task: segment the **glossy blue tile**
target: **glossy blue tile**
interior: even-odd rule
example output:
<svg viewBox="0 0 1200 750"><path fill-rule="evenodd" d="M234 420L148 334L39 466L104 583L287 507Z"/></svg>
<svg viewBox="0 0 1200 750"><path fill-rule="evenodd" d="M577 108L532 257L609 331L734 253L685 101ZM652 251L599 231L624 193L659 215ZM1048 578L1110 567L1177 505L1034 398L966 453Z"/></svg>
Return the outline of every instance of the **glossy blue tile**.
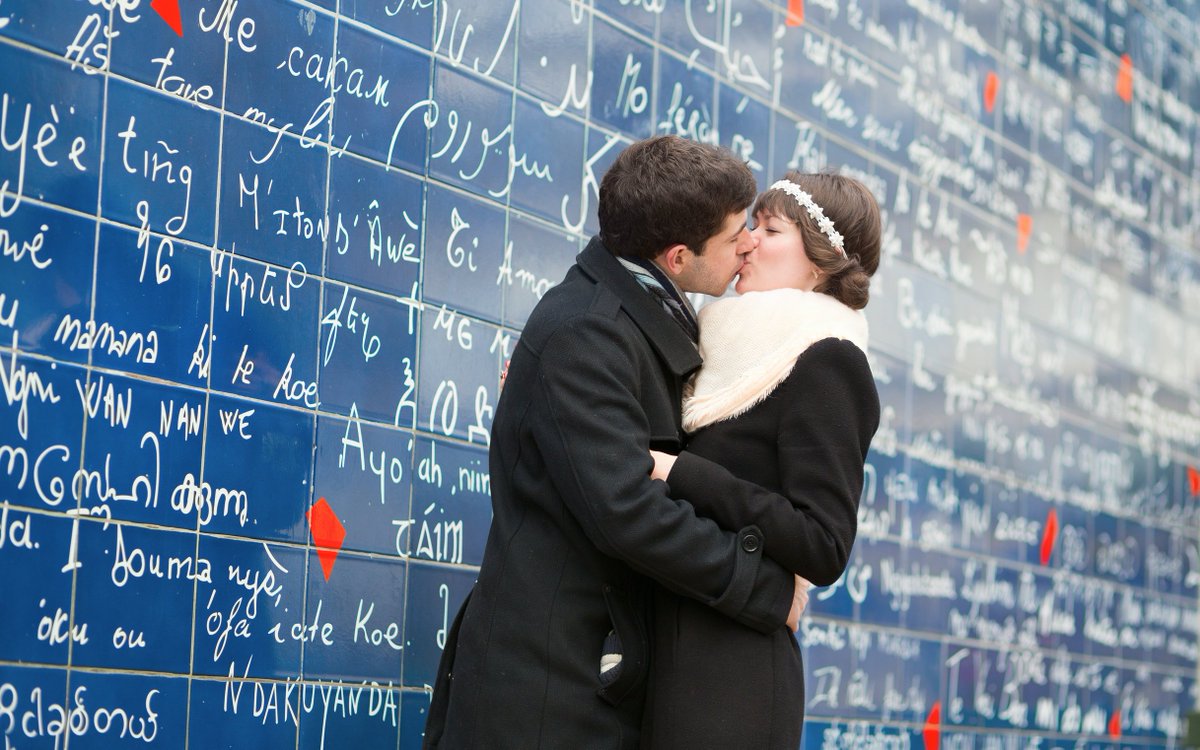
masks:
<svg viewBox="0 0 1200 750"><path fill-rule="evenodd" d="M436 3L431 0L403 0L393 3L380 3L369 0L342 0L339 10L343 17L352 18L368 24L385 33L416 44L425 49L430 49L433 43L434 23L437 16ZM332 10L336 0L325 0L325 6ZM444 27L444 21L439 21L439 26Z"/></svg>
<svg viewBox="0 0 1200 750"><path fill-rule="evenodd" d="M318 344L314 335L318 330L320 282L295 267L288 269L243 259L229 253L220 252L214 256L214 301L212 339L205 348L212 367L211 387L215 389L315 410L320 402L316 377Z"/></svg>
<svg viewBox="0 0 1200 750"><path fill-rule="evenodd" d="M1187 420L1200 366L1188 347L1198 318L1190 238L1195 216L1195 4L1100 2L806 3L804 23L788 25L785 2L662 3L643 0L467 2L330 0L199 1L181 6L182 39L152 9L78 1L51 8L0 0L0 70L15 71L0 86L0 375L0 565L18 570L0 634L0 715L15 714L12 746L418 747L448 626L478 571L491 518L487 446L500 369L533 308L595 231L599 180L629 140L665 131L724 145L749 162L761 190L788 168L835 171L864 181L883 209L883 256L866 313L882 417L867 458L856 541L842 579L814 592L800 635L807 674L805 746L914 744L940 701L942 747L993 749L1027 742L1108 750L1176 745L1184 706L1196 702L1197 480ZM80 703L92 726L74 735L44 718Z"/></svg>
<svg viewBox="0 0 1200 750"><path fill-rule="evenodd" d="M106 750L114 747L177 748L184 744L187 718L187 702L188 680L175 677L79 672L73 674L70 687L72 706L83 705L92 718L89 731L77 735L71 730L70 747Z"/></svg>
<svg viewBox="0 0 1200 750"><path fill-rule="evenodd" d="M425 310L422 321L421 352L417 381L416 426L440 436L452 436L487 446L496 402L499 395L500 356L495 343L504 335L498 327L467 317L449 307Z"/></svg>
<svg viewBox="0 0 1200 750"><path fill-rule="evenodd" d="M265 682L246 680L217 680L193 679L191 683L188 730L189 745L238 750L268 747L291 747L295 745L299 721L302 686L294 682Z"/></svg>
<svg viewBox="0 0 1200 750"><path fill-rule="evenodd" d="M563 225L570 221L567 207L580 193L582 182L581 160L584 148L585 126L564 115L547 112L544 106L519 96L515 106L510 173L506 188L512 206L537 215L556 224Z"/></svg>
<svg viewBox="0 0 1200 750"><path fill-rule="evenodd" d="M393 559L363 557L345 552L338 555L327 579L315 553L310 552L305 622L308 634L303 651L304 678L355 681L372 680L382 684L399 682L403 653L406 565Z"/></svg>
<svg viewBox="0 0 1200 750"><path fill-rule="evenodd" d="M104 215L135 227L148 227L154 231L209 245L214 237L218 169L211 156L217 151L220 133L218 114L164 94L149 91L115 81L108 87L106 153L112 157L105 160L103 177L105 188L100 207Z"/></svg>
<svg viewBox="0 0 1200 750"><path fill-rule="evenodd" d="M219 107L223 99L226 41L223 33L217 29L205 30L221 13L221 0L202 0L180 9L181 35L146 7L138 10L139 24L123 28L123 24L116 24L120 34L111 44L111 71L187 101ZM103 39L101 31L93 44ZM233 35L235 39L238 27L233 25Z"/></svg>
<svg viewBox="0 0 1200 750"><path fill-rule="evenodd" d="M399 130L403 135L413 128L427 129L429 134L429 172L432 177L448 182L485 197L498 199L507 194L509 173L512 167L511 143L512 135L512 94L495 85L460 71L439 61L434 70L434 98L438 104L428 109L428 117L407 125Z"/></svg>
<svg viewBox="0 0 1200 750"><path fill-rule="evenodd" d="M302 621L307 557L303 550L258 542L241 541L201 535L198 555L211 564L214 576L197 584L194 624L195 636L191 673L245 680L249 678L285 678L299 674L301 666ZM229 691L237 691L238 685L230 683ZM253 692L262 689L251 685Z"/></svg>
<svg viewBox="0 0 1200 750"><path fill-rule="evenodd" d="M95 71L105 69L111 56L111 39L123 33L131 19L136 20L142 15L134 9L122 9L112 19L107 11L89 4L74 3L69 6L57 7L46 4L22 4L18 10L13 3L4 9L6 23L0 26L0 37L8 37L58 55L69 49L65 57L78 66L87 66Z"/></svg>
<svg viewBox="0 0 1200 750"><path fill-rule="evenodd" d="M774 124L774 133L772 145L773 165L768 179L772 181L781 178L786 171L793 169L808 173L817 172L827 165L824 153L825 138L812 124L806 116L797 118L777 110L772 113Z"/></svg>
<svg viewBox="0 0 1200 750"><path fill-rule="evenodd" d="M312 686L318 693L317 704L312 711L302 711L298 747L307 750L318 750L343 743L353 747L392 747L396 745L401 713L401 691L386 684L373 682L366 684L344 684Z"/></svg>
<svg viewBox="0 0 1200 750"><path fill-rule="evenodd" d="M935 417L923 427L913 424L913 448L907 457L897 456L881 465L887 469L880 477L881 488L890 507L894 506L898 515L904 522L903 538L908 539L922 533L921 527L928 520L933 528L928 531L929 538L921 542L922 548L948 546L937 540L945 534L946 513L952 509L952 503L945 495L951 494L951 466L946 458L952 442ZM913 410L919 412L921 408L918 403Z"/></svg>
<svg viewBox="0 0 1200 750"><path fill-rule="evenodd" d="M339 149L348 150L387 164L423 173L427 154L425 134L427 118L435 117L427 105L430 92L430 58L425 54L345 24L338 29L337 58L347 72L344 82L335 76L331 92L334 97L332 141Z"/></svg>
<svg viewBox="0 0 1200 750"><path fill-rule="evenodd" d="M589 113L592 120L639 138L649 137L653 131L651 90L653 83L654 49L646 42L597 16L593 22L592 37L593 53L591 97Z"/></svg>
<svg viewBox="0 0 1200 750"><path fill-rule="evenodd" d="M45 712L47 708L56 716L67 717L73 705L67 700L67 680L68 674L66 670L24 667L4 663L0 668L0 684L5 690L13 716L32 714L36 716L39 710ZM5 727L5 740L11 748L14 734L24 746L46 750L62 747L70 725L62 721L51 722L45 718L19 729L15 720Z"/></svg>
<svg viewBox="0 0 1200 750"><path fill-rule="evenodd" d="M414 368L419 320L415 302L364 292L336 284L326 284L324 290L324 308L321 318L319 375L324 409L349 415L353 406L363 418L383 422L402 424L402 415L415 403L411 374Z"/></svg>
<svg viewBox="0 0 1200 750"><path fill-rule="evenodd" d="M664 3L650 2L641 2L641 0L597 0L594 7L608 18L614 19L627 27L648 37L653 37L658 24L658 20L666 7ZM596 14L596 22L598 26L602 18L601 14Z"/></svg>
<svg viewBox="0 0 1200 750"><path fill-rule="evenodd" d="M806 26L788 27L777 43L777 53L784 63L776 85L780 104L792 116L804 121L821 122L823 118L820 109L813 104L813 97L832 79L828 73L829 60L835 44L833 40Z"/></svg>
<svg viewBox="0 0 1200 750"><path fill-rule="evenodd" d="M849 639L854 670L847 683L847 716L852 712L865 713L867 721L891 721L898 720L923 721L938 695L940 672L940 643L911 635L852 628Z"/></svg>
<svg viewBox="0 0 1200 750"><path fill-rule="evenodd" d="M719 87L719 109L718 122L722 145L748 164L761 186L767 185L765 180L770 159L770 112L767 106L729 86L722 83Z"/></svg>
<svg viewBox="0 0 1200 750"><path fill-rule="evenodd" d="M292 0L266 0L252 8L234 8L232 14L206 14L202 26L217 24L214 33L227 33L234 40L228 46L228 70L224 109L231 114L314 140L329 138L331 108L337 84L342 83L339 73L346 62L334 53L334 19L325 13L318 13ZM243 39L242 28L254 30L250 39Z"/></svg>
<svg viewBox="0 0 1200 750"><path fill-rule="evenodd" d="M515 215L510 218L508 235L509 239L504 261L497 277L498 286L503 290L505 301L505 324L518 327L523 326L537 303L551 287L559 283L573 264L580 249L577 240L569 235Z"/></svg>
<svg viewBox="0 0 1200 750"><path fill-rule="evenodd" d="M72 643L88 640L97 635L96 630L71 620L71 571L62 572L60 568L69 563L72 523L69 518L30 513L5 501L0 502L0 565L6 570L37 570L45 572L36 576L14 576L10 584L5 618L0 619L0 659L7 661L66 665Z"/></svg>
<svg viewBox="0 0 1200 750"><path fill-rule="evenodd" d="M0 130L4 135L4 148L0 150L0 186L3 190L0 208L4 216L11 215L26 197L47 201L86 213L96 213L102 144L100 127L103 89L101 78L71 73L69 65L5 44L0 46L0 69L22 71L21 77L7 78L0 90Z"/></svg>
<svg viewBox="0 0 1200 750"><path fill-rule="evenodd" d="M407 173L349 156L332 160L330 167L329 206L328 218L329 239L325 249L325 276L369 288L411 298L416 296L416 286L423 258L427 255L423 250L423 229L430 221L422 216L426 193L424 183Z"/></svg>
<svg viewBox="0 0 1200 750"><path fill-rule="evenodd" d="M64 512L75 509L88 484L73 482L81 461L82 427L84 416L82 402L76 395L76 383L87 383L87 372L75 366L32 359L12 349L0 352L0 361L5 377L33 384L34 390L19 398L5 399L6 408L0 416L0 456L3 472L0 476L0 500L7 500L14 505Z"/></svg>
<svg viewBox="0 0 1200 750"><path fill-rule="evenodd" d="M716 128L716 95L714 79L711 74L667 55L660 55L658 62L655 105L656 118L655 133L659 135L675 135L706 143L715 143L719 140Z"/></svg>
<svg viewBox="0 0 1200 750"><path fill-rule="evenodd" d="M682 12L678 7L664 10L659 17L658 40L663 46L672 50L685 60L693 60L695 65L711 71L715 69L717 58L714 40L718 38L725 16L724 4L712 3L695 3L686 5Z"/></svg>
<svg viewBox="0 0 1200 750"><path fill-rule="evenodd" d="M893 567L901 563L905 553L900 545L893 541L878 541L866 539L856 542L850 563L839 581L810 595L810 607L814 614L821 614L844 620L853 620L864 623L897 627L902 625L904 612L899 601L893 602L880 585L882 578L882 566L884 562Z"/></svg>
<svg viewBox="0 0 1200 750"><path fill-rule="evenodd" d="M463 569L412 563L409 570L408 589L408 616L405 626L405 647L408 653L405 660L403 684L407 687L421 688L434 684L438 664L447 639L448 630L475 582L475 572Z"/></svg>
<svg viewBox="0 0 1200 750"><path fill-rule="evenodd" d="M411 514L398 528L396 538L397 552L423 560L458 564L479 565L482 561L484 547L491 521L490 480L487 454L484 449L446 441L417 438L413 456L415 474Z"/></svg>
<svg viewBox="0 0 1200 750"><path fill-rule="evenodd" d="M317 425L314 496L326 498L346 530L344 546L349 549L385 554L403 555L408 553L407 536L410 532L410 494L416 467L413 461L414 440L410 432L391 429L367 422L356 416L344 419L321 416Z"/></svg>
<svg viewBox="0 0 1200 750"><path fill-rule="evenodd" d="M200 474L204 438L203 429L206 401L204 393L93 371L88 379L78 381L73 389L86 414L84 453L80 476L70 484L84 508L102 509L107 517L195 530L198 517L204 511L189 500L188 490Z"/></svg>
<svg viewBox="0 0 1200 750"><path fill-rule="evenodd" d="M185 487L175 489L181 499L191 496L198 505L197 512L201 530L257 538L302 542L310 535L304 513L316 499L311 497L312 477L312 447L315 433L314 416L306 411L276 407L213 394L208 403L205 473Z"/></svg>
<svg viewBox="0 0 1200 750"><path fill-rule="evenodd" d="M328 150L309 141L229 117L225 123L222 146L221 219L216 244L223 249L284 267L317 272L321 267L323 246L332 234L325 199L327 183Z"/></svg>
<svg viewBox="0 0 1200 750"><path fill-rule="evenodd" d="M591 76L588 57L591 17L582 7L551 0L526 0L520 4L517 43L518 48L516 85L547 105L554 111L582 115L586 109L588 84Z"/></svg>
<svg viewBox="0 0 1200 750"><path fill-rule="evenodd" d="M209 324L212 298L211 258L209 250L164 237L103 224L100 231L93 319L84 323L80 337L71 336L72 341L86 341L90 322L94 321L95 333L91 348L93 365L193 385L204 385L208 379L193 361L197 345Z"/></svg>
<svg viewBox="0 0 1200 750"><path fill-rule="evenodd" d="M806 692L805 697L805 716L820 717L840 714L846 698L844 685L852 671L852 654L849 646L850 632L861 633L851 624L806 618L801 621L801 629L794 635L800 647L805 675Z"/></svg>
<svg viewBox="0 0 1200 750"><path fill-rule="evenodd" d="M0 346L15 346L25 351L52 356L60 360L85 362L89 349L75 345L75 336L58 330L65 318L86 323L90 316L94 265L94 254L87 251L94 243L95 221L24 201L10 216L0 218L0 251L4 252L0 265L4 270L0 280L1 316L10 321L0 332Z"/></svg>
<svg viewBox="0 0 1200 750"><path fill-rule="evenodd" d="M76 627L88 626L88 643L76 642L72 652L72 665L117 668L186 674L190 658L190 627L195 582L212 577L212 563L196 555L196 534L150 529L124 524L107 524L90 518L79 522L74 623Z"/></svg>
<svg viewBox="0 0 1200 750"><path fill-rule="evenodd" d="M858 722L847 722L836 720L830 722L806 722L802 737L802 750L816 750L831 742L855 742L861 737L866 737L868 742L895 743L902 745L916 746L920 740L916 730L903 727L888 726ZM955 747L968 748L973 746L966 744L956 744Z"/></svg>
<svg viewBox="0 0 1200 750"><path fill-rule="evenodd" d="M564 212L569 218L566 222L566 228L570 231L593 235L599 232L597 209L600 182L604 174L620 152L630 141L624 140L619 135L590 127L587 134L587 159L584 165L584 182L581 196L571 196L564 206Z"/></svg>
<svg viewBox="0 0 1200 750"><path fill-rule="evenodd" d="M400 744L401 750L418 750L422 747L426 717L432 694L430 688L419 691L403 691L401 701L401 721Z"/></svg>
<svg viewBox="0 0 1200 750"><path fill-rule="evenodd" d="M514 81L517 28L520 14L520 3L514 1L483 4L466 2L466 0L449 0L440 10L434 51L446 53L454 66L496 81L510 84Z"/></svg>
<svg viewBox="0 0 1200 750"><path fill-rule="evenodd" d="M718 77L745 90L757 92L764 95L769 91L774 71L772 62L776 29L781 19L779 14L766 11L751 0L731 0L718 20L714 37L710 40L715 46L717 54L716 70ZM847 19L861 11L859 0L850 0L846 9Z"/></svg>
<svg viewBox="0 0 1200 750"><path fill-rule="evenodd" d="M930 49L932 42L927 37L925 26L921 23L918 11L910 5L876 1L875 20L867 20L868 33L875 41L874 58L892 72L900 72L921 56L921 52ZM995 26L995 6L988 8L992 17L990 23Z"/></svg>
<svg viewBox="0 0 1200 750"><path fill-rule="evenodd" d="M905 629L934 635L946 632L951 611L971 606L963 601L966 568L973 563L928 549L921 549L919 557L911 552L905 564L896 565L891 561L883 561L880 566L881 586L889 595L889 606L903 613Z"/></svg>
<svg viewBox="0 0 1200 750"><path fill-rule="evenodd" d="M858 538L876 540L898 537L908 516L908 503L896 497L889 490L903 470L903 461L902 457L884 455L871 451L864 466L864 484L858 507Z"/></svg>
<svg viewBox="0 0 1200 750"><path fill-rule="evenodd" d="M506 229L506 212L493 204L431 183L425 208L426 246L422 267L422 297L426 302L450 304L457 302L459 308L467 313L496 322L501 321L504 292L504 279L496 271L502 269L510 247L505 243Z"/></svg>

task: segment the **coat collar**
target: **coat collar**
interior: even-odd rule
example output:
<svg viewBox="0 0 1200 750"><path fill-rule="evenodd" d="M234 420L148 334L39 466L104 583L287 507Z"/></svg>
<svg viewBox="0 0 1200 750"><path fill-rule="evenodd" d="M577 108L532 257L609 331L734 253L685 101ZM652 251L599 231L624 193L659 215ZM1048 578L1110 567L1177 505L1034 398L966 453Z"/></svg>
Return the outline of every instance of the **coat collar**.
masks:
<svg viewBox="0 0 1200 750"><path fill-rule="evenodd" d="M792 289L778 289L770 291L749 292L739 297L724 298L705 307L700 313L701 331L700 347L706 365L691 383L684 399L683 428L690 433L718 421L738 416L765 399L793 370L798 357L816 342L830 338L848 340L865 353L868 345L868 325L864 314L848 307L829 295Z"/></svg>
<svg viewBox="0 0 1200 750"><path fill-rule="evenodd" d="M679 377L685 377L700 367L702 360L694 344L683 330L648 292L643 289L633 277L601 242L598 237L594 237L576 260L585 275L609 289L619 300L622 306L672 372Z"/></svg>

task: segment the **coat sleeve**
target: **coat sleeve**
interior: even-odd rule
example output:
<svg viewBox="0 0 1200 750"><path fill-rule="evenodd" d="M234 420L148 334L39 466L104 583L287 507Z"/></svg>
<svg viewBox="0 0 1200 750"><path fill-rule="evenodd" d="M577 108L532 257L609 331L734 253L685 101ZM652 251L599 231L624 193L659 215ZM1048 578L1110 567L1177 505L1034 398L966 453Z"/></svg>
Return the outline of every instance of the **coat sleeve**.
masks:
<svg viewBox="0 0 1200 750"><path fill-rule="evenodd" d="M756 530L726 531L709 519L699 518L688 503L669 498L665 482L650 480L649 423L637 395L638 368L628 333L616 319L590 313L565 322L544 346L539 357L538 389L531 403L527 423L535 442L544 455L546 471L569 511L596 548L676 592L702 602L740 623L766 633L785 625L793 594L794 576L763 555Z"/></svg>
<svg viewBox="0 0 1200 750"><path fill-rule="evenodd" d="M668 478L672 495L689 500L699 514L712 518L728 529L753 524L763 531L765 553L791 571L819 585L831 585L841 576L848 562L857 527L857 514L867 450L880 421L878 396L865 356L850 342L828 338L813 345L801 355L793 371L772 397L780 412L777 445L781 492L773 492L737 476L724 466L685 451L677 459ZM734 450L727 462L736 467L738 458Z"/></svg>

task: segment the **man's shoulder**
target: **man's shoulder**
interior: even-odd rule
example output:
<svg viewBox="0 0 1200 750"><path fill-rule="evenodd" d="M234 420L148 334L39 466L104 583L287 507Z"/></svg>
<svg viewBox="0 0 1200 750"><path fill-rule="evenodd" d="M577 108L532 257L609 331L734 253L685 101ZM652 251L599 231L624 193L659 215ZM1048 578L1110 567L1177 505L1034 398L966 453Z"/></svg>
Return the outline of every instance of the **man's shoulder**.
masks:
<svg viewBox="0 0 1200 750"><path fill-rule="evenodd" d="M620 325L622 304L620 298L602 282L591 279L574 267L561 284L550 289L536 305L521 334L522 341L539 351L546 341L562 331L594 326Z"/></svg>

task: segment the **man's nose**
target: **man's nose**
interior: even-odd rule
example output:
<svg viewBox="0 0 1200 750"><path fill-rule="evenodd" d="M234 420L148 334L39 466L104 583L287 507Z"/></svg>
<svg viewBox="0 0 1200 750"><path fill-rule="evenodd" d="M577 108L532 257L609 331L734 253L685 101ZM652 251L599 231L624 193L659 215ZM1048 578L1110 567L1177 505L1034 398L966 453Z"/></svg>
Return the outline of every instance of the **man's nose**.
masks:
<svg viewBox="0 0 1200 750"><path fill-rule="evenodd" d="M738 246L739 254L745 254L751 252L756 248L759 242L758 236L751 230L747 228L743 230L743 236Z"/></svg>

